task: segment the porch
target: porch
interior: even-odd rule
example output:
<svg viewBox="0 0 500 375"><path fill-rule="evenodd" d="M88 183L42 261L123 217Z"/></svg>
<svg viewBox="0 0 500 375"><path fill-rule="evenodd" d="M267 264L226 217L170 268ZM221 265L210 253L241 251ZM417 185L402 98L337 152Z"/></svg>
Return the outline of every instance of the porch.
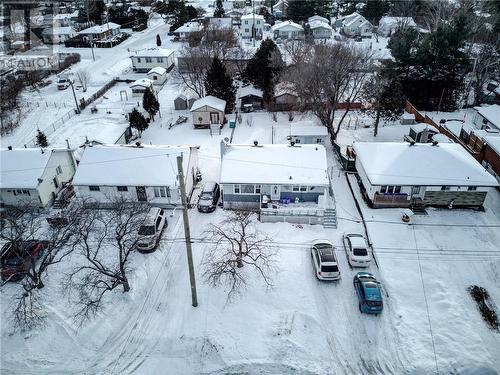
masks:
<svg viewBox="0 0 500 375"><path fill-rule="evenodd" d="M408 194L403 193L385 194L381 194L376 192L373 197L373 206L376 207L386 208L397 207L410 207L411 203L411 200Z"/></svg>

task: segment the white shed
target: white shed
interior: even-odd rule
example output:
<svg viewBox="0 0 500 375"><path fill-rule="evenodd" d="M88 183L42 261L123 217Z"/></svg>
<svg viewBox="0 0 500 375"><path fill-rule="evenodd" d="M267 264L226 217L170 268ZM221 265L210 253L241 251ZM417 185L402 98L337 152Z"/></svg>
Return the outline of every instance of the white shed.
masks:
<svg viewBox="0 0 500 375"><path fill-rule="evenodd" d="M208 128L212 125L218 124L222 126L225 121L225 113L226 103L224 100L217 98L213 96L206 96L206 97L196 100L191 107L191 111L193 118L193 124L195 128Z"/></svg>
<svg viewBox="0 0 500 375"><path fill-rule="evenodd" d="M131 84L130 84L129 88L130 87L132 91L132 96L140 96L142 97L144 93L148 88L152 90L153 90L153 81L150 79L146 78L142 78L142 79L137 80Z"/></svg>
<svg viewBox="0 0 500 375"><path fill-rule="evenodd" d="M153 85L163 85L163 84L167 79L167 71L165 68L161 67L155 67L150 70L147 74L147 78L153 81Z"/></svg>

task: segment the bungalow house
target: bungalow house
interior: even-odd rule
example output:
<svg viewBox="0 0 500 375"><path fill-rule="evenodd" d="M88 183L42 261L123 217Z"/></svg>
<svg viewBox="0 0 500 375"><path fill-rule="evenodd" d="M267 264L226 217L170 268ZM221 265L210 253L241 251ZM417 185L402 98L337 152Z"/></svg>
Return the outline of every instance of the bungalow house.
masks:
<svg viewBox="0 0 500 375"><path fill-rule="evenodd" d="M280 82L275 86L274 91L274 97L273 97L275 108L278 110L289 110L297 108L300 103L300 99L298 95L290 83L286 82Z"/></svg>
<svg viewBox="0 0 500 375"><path fill-rule="evenodd" d="M478 129L496 129L500 130L500 105L494 103L494 105L475 107L474 108L477 112L473 118L473 122Z"/></svg>
<svg viewBox="0 0 500 375"><path fill-rule="evenodd" d="M332 27L327 23L317 20L313 20L315 21L309 21L309 26L312 32L314 39L330 39L332 35Z"/></svg>
<svg viewBox="0 0 500 375"><path fill-rule="evenodd" d="M163 85L167 78L167 71L165 68L161 67L153 67L147 74L147 78L153 81L153 85Z"/></svg>
<svg viewBox="0 0 500 375"><path fill-rule="evenodd" d="M175 63L174 50L167 49L163 48L152 48L148 49L144 49L136 52L130 56L132 63L133 71L136 72L145 73L149 72L152 68L159 67L164 68L167 72L173 67Z"/></svg>
<svg viewBox="0 0 500 375"><path fill-rule="evenodd" d="M87 42L94 41L92 42L101 41L105 41L121 33L121 26L112 22L105 23L107 24L93 26L83 30L79 31L78 34L82 40Z"/></svg>
<svg viewBox="0 0 500 375"><path fill-rule="evenodd" d="M275 39L287 40L298 39L304 39L305 35L304 32L304 28L300 25L292 21L285 21L283 22L277 23L272 27L272 31Z"/></svg>
<svg viewBox="0 0 500 375"><path fill-rule="evenodd" d="M424 123L417 123L419 124L414 124L410 126L409 134L404 137L405 141L420 143L430 143L434 141L434 136L440 133L434 126Z"/></svg>
<svg viewBox="0 0 500 375"><path fill-rule="evenodd" d="M192 105L190 109L193 117L193 124L195 128L209 128L213 125L219 125L220 128L224 124L225 120L225 115L226 103L224 100L217 98L213 96L206 96L206 97L196 100Z"/></svg>
<svg viewBox="0 0 500 375"><path fill-rule="evenodd" d="M47 28L43 30L42 35L44 43L49 44L57 44L64 43L65 41L78 35L75 29L69 25L65 27L61 27Z"/></svg>
<svg viewBox="0 0 500 375"><path fill-rule="evenodd" d="M259 212L261 221L266 222L286 221L295 223L322 224L330 201L326 151L323 145L307 145L271 144L260 145L256 142L252 145L231 145L221 142L221 174L220 181L222 188L222 197L224 209L251 209Z"/></svg>
<svg viewBox="0 0 500 375"><path fill-rule="evenodd" d="M232 20L232 24L235 25L241 25L241 18L243 14L243 11L241 10L236 9L232 9L230 10L225 12L225 14L226 16L231 18Z"/></svg>
<svg viewBox="0 0 500 375"><path fill-rule="evenodd" d="M182 40L187 40L192 33L194 33L201 32L203 28L201 24L197 22L188 22L186 23L175 30L174 33L178 35Z"/></svg>
<svg viewBox="0 0 500 375"><path fill-rule="evenodd" d="M187 110L188 108L187 98L185 95L181 94L174 99L174 109L177 110Z"/></svg>
<svg viewBox="0 0 500 375"><path fill-rule="evenodd" d="M37 148L29 149L25 148L17 149L0 149L0 204L10 206L19 206L30 205L41 208L48 208L56 200L59 193L74 176L76 165L72 151L68 149L43 149Z"/></svg>
<svg viewBox="0 0 500 375"><path fill-rule="evenodd" d="M253 109L263 109L263 94L262 90L256 88L252 85L247 85L239 90L239 98L241 102L240 107L242 111Z"/></svg>
<svg viewBox="0 0 500 375"><path fill-rule="evenodd" d="M498 186L496 179L490 174L467 152L458 144L453 143L437 144L425 144L369 142L357 142L353 144L356 157L355 163L359 178L361 190L371 206L375 208L388 207L414 207L437 206L460 207L482 207L488 192L492 187Z"/></svg>
<svg viewBox="0 0 500 375"><path fill-rule="evenodd" d="M240 29L242 38L250 38L254 37L257 39L261 39L262 37L265 20L264 16L252 13L241 16L241 24Z"/></svg>
<svg viewBox="0 0 500 375"><path fill-rule="evenodd" d="M395 33L399 28L417 28L416 24L412 17L397 17L383 16L379 22L378 31L377 29L378 34L385 37L389 37Z"/></svg>
<svg viewBox="0 0 500 375"><path fill-rule="evenodd" d="M315 15L308 18L308 23L315 22L321 22L325 23L330 24L330 22L327 18L317 15Z"/></svg>
<svg viewBox="0 0 500 375"><path fill-rule="evenodd" d="M81 158L78 168L73 180L77 195L100 205L105 205L118 197L133 201L146 202L156 206L167 207L181 204L176 158L181 155L185 179L186 191L189 196L192 192L198 170L198 160L197 147L189 146L147 146L114 145L110 146L96 146L86 147Z"/></svg>
<svg viewBox="0 0 500 375"><path fill-rule="evenodd" d="M314 125L312 121L299 121L290 123L290 135L289 137L290 141L296 144L320 144L324 145L328 136L328 132L325 126Z"/></svg>
<svg viewBox="0 0 500 375"><path fill-rule="evenodd" d="M347 16L342 19L342 27L341 29L342 33L349 37L363 36L371 33L373 29L371 23L358 13L355 12Z"/></svg>
<svg viewBox="0 0 500 375"><path fill-rule="evenodd" d="M146 78L142 78L133 82L129 87L131 88L132 92L132 96L140 96L142 97L145 92L148 88L152 90L153 90L153 81L150 79Z"/></svg>

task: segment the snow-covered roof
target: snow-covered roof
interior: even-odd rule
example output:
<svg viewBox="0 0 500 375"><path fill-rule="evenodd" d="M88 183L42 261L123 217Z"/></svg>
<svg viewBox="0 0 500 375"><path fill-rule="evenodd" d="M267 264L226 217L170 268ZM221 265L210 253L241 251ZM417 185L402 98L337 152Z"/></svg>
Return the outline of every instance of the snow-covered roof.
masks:
<svg viewBox="0 0 500 375"><path fill-rule="evenodd" d="M498 155L500 155L500 136L487 136L482 138Z"/></svg>
<svg viewBox="0 0 500 375"><path fill-rule="evenodd" d="M299 121L297 122L292 122L290 125L290 135L295 136L327 136L328 134L326 127L322 126L315 125L312 121Z"/></svg>
<svg viewBox="0 0 500 375"><path fill-rule="evenodd" d="M474 107L480 115L487 119L490 122L496 127L500 129L500 105L495 104L493 105L481 107Z"/></svg>
<svg viewBox="0 0 500 375"><path fill-rule="evenodd" d="M271 184L306 185L324 186L328 185L326 150L323 145L308 145L292 146L284 144L256 145L225 145L225 150L222 158L221 173L221 183L248 183Z"/></svg>
<svg viewBox="0 0 500 375"><path fill-rule="evenodd" d="M300 25L292 21L289 20L287 21L282 22L275 24L272 28L273 33L275 31L286 29L290 30L294 29L299 30L303 30L303 27Z"/></svg>
<svg viewBox="0 0 500 375"><path fill-rule="evenodd" d="M355 142L354 147L357 159L361 164L369 180L372 185L423 186L498 186L496 179L483 168L460 144L448 143L436 145L418 143L412 146L408 143L390 142Z"/></svg>
<svg viewBox="0 0 500 375"><path fill-rule="evenodd" d="M174 186L177 182L177 176L176 157L183 154L183 163L186 170L191 150L189 146L139 146L113 145L111 146L94 146L85 148L73 180L73 185L80 186L94 185L99 186Z"/></svg>
<svg viewBox="0 0 500 375"><path fill-rule="evenodd" d="M162 67L154 67L147 73L148 77L150 75L156 74L161 76L165 74L166 73L166 69Z"/></svg>
<svg viewBox="0 0 500 375"><path fill-rule="evenodd" d="M113 29L119 29L121 26L115 23L111 22L101 25L96 25L80 31L79 30L78 34L99 34Z"/></svg>
<svg viewBox="0 0 500 375"><path fill-rule="evenodd" d="M140 87L150 87L153 85L153 81L147 78L142 78L140 79L139 79L130 84L129 88Z"/></svg>
<svg viewBox="0 0 500 375"><path fill-rule="evenodd" d="M393 27L397 26L402 25L409 27L414 27L417 25L416 24L412 17L398 17L384 16L380 19L379 23L379 27L382 26L386 26Z"/></svg>
<svg viewBox="0 0 500 375"><path fill-rule="evenodd" d="M311 23L317 21L323 22L328 24L329 22L329 20L325 18L318 15L315 15L308 18L308 22Z"/></svg>
<svg viewBox="0 0 500 375"><path fill-rule="evenodd" d="M309 25L312 30L320 28L324 28L330 30L332 30L332 27L327 23L322 21L316 20L309 22Z"/></svg>
<svg viewBox="0 0 500 375"><path fill-rule="evenodd" d="M67 35L76 34L76 32L74 28L70 26L65 26L67 27L59 27L47 28L43 30L42 34L47 35Z"/></svg>
<svg viewBox="0 0 500 375"><path fill-rule="evenodd" d="M252 95L256 96L260 98L263 98L263 91L254 87L253 85L247 85L249 86L242 87L239 91L239 98L246 97L244 96Z"/></svg>
<svg viewBox="0 0 500 375"><path fill-rule="evenodd" d="M451 139L447 136L441 133L436 134L432 135L432 140L441 143L454 143L452 139Z"/></svg>
<svg viewBox="0 0 500 375"><path fill-rule="evenodd" d="M0 149L0 164L1 168L0 175L0 188L20 188L33 189L37 187L39 183L38 179L41 178L52 154L52 150L45 149L42 154L42 149L38 148L27 149L23 148L14 150Z"/></svg>
<svg viewBox="0 0 500 375"><path fill-rule="evenodd" d="M417 133L419 133L427 129L433 132L439 133L438 129L432 125L424 123L419 123L415 124L409 125L411 126L409 127Z"/></svg>
<svg viewBox="0 0 500 375"><path fill-rule="evenodd" d="M155 47L155 48L144 49L142 50L136 51L134 55L130 56L133 57L168 57L174 53L174 50L162 48Z"/></svg>
<svg viewBox="0 0 500 375"><path fill-rule="evenodd" d="M174 32L179 33L185 33L201 31L202 27L198 22L188 22L186 23L175 30Z"/></svg>
<svg viewBox="0 0 500 375"><path fill-rule="evenodd" d="M261 19L259 20L264 20L264 16L262 15L250 13L242 16L241 17L242 20L250 20L254 18L255 16L255 20Z"/></svg>
<svg viewBox="0 0 500 375"><path fill-rule="evenodd" d="M350 14L352 15L346 16L343 20L343 25L346 27L348 27L357 22L359 22L359 26L369 23L364 17L359 14L355 12L356 13Z"/></svg>
<svg viewBox="0 0 500 375"><path fill-rule="evenodd" d="M224 113L226 105L226 101L220 99L213 96L206 96L206 97L196 100L193 104L190 111L194 111L199 109L205 106L211 107Z"/></svg>

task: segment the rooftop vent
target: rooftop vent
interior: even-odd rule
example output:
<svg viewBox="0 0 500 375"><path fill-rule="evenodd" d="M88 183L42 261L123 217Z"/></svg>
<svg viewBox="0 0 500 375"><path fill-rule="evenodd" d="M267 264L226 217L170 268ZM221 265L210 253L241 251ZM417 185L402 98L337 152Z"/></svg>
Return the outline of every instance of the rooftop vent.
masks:
<svg viewBox="0 0 500 375"><path fill-rule="evenodd" d="M258 141L256 140L254 140L253 144L255 145L253 146L258 146Z"/></svg>
<svg viewBox="0 0 500 375"><path fill-rule="evenodd" d="M8 150L12 150L12 146L8 146Z"/></svg>
<svg viewBox="0 0 500 375"><path fill-rule="evenodd" d="M432 142L433 147L434 146L438 146L438 144L439 142L435 140L433 141Z"/></svg>
<svg viewBox="0 0 500 375"><path fill-rule="evenodd" d="M410 140L410 146L414 146L416 142L412 140L411 142Z"/></svg>

